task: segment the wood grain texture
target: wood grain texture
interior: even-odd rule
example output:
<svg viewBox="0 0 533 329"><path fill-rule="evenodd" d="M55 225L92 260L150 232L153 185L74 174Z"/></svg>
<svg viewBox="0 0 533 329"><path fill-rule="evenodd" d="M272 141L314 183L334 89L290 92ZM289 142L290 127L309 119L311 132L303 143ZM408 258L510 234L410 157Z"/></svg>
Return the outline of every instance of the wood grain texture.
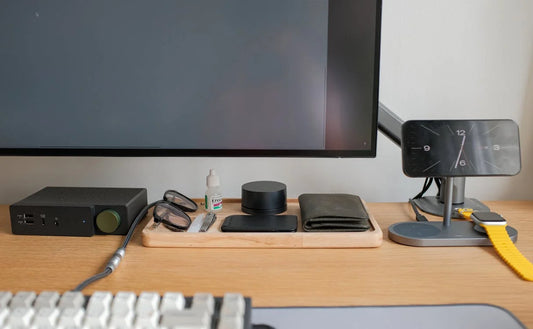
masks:
<svg viewBox="0 0 533 329"><path fill-rule="evenodd" d="M533 282L522 281L497 255L492 247L412 247L396 244L388 239L386 229L390 224L414 219L412 212L407 203L368 203L368 208L385 232L383 243L380 248L342 249L264 249L188 248L147 248L142 245L141 237L142 223L126 251L126 255L119 267L111 276L88 287L85 291L88 295L96 290L109 290L115 292L122 290L143 291L181 291L189 296L202 290L219 295L229 291L237 291L252 297L254 306L390 305L468 303L488 303L503 307L514 313L526 326L533 328ZM61 292L72 289L84 279L102 270L113 252L122 242L124 236L62 237L18 236L11 233L7 206L0 206L0 290L18 291L23 290L57 290ZM493 210L503 215L519 232L517 246L528 259L533 260L533 201L500 201L485 203Z"/></svg>
<svg viewBox="0 0 533 329"><path fill-rule="evenodd" d="M382 244L383 232L369 211L369 218L372 228L364 232L304 232L302 228L298 200L288 200L287 209L283 214L298 216L298 231L293 233L234 233L224 232L220 230L224 220L228 215L244 214L240 208L241 204L239 199L224 200L224 207L217 215L217 220L207 232L202 233L172 232L163 225L154 225L153 218L149 218L147 223L142 231L142 237L143 245L149 247L181 247L204 248L353 248L378 247ZM192 219L204 211L198 211L190 215Z"/></svg>

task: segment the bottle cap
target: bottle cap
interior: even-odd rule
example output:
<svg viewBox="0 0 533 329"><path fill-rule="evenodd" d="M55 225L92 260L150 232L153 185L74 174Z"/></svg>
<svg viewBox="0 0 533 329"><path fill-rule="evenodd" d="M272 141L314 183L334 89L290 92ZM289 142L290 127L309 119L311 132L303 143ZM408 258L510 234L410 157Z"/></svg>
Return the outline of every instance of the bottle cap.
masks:
<svg viewBox="0 0 533 329"><path fill-rule="evenodd" d="M206 178L206 181L207 187L213 187L218 186L220 185L220 181L218 176L217 176L215 171L214 169L210 169L209 174Z"/></svg>

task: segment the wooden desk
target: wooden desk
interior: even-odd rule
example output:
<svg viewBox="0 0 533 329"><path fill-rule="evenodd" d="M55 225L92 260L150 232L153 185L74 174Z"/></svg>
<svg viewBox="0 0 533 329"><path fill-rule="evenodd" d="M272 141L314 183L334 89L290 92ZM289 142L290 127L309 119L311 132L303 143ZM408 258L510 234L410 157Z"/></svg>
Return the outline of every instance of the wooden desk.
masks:
<svg viewBox="0 0 533 329"><path fill-rule="evenodd" d="M220 295L228 291L237 291L252 297L255 306L444 304L451 303L489 303L503 307L514 313L525 325L533 328L533 283L522 280L499 259L492 247L427 247L421 248L398 245L387 238L387 227L396 222L412 220L413 214L406 203L369 203L368 207L385 233L383 245L379 248L359 249L216 249L146 248L141 245L139 230L127 249L126 256L114 274L86 288L85 292L89 294L96 290L108 290L157 291L161 293L171 290L191 295L200 290ZM80 282L103 269L110 256L121 243L123 236L66 237L32 236L11 235L7 206L0 206L0 290L57 290L61 292L72 289ZM493 211L501 213L519 232L517 246L528 258L533 260L533 201L523 202L486 202Z"/></svg>

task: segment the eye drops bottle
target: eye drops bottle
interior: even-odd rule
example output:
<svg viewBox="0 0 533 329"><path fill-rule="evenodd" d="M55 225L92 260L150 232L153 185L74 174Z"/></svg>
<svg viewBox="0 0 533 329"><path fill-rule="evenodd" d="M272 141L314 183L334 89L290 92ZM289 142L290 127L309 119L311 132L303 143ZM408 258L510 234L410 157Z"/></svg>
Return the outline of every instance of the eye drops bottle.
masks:
<svg viewBox="0 0 533 329"><path fill-rule="evenodd" d="M208 211L212 211L216 212L222 209L222 195L220 187L220 182L219 178L216 174L214 169L210 169L209 174L206 178L206 182L207 188L205 195L205 209Z"/></svg>

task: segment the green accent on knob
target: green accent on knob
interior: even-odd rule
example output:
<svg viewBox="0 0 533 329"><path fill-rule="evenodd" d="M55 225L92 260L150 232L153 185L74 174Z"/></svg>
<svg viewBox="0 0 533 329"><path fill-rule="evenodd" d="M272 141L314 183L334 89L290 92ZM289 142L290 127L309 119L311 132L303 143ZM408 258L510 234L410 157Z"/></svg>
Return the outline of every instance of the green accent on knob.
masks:
<svg viewBox="0 0 533 329"><path fill-rule="evenodd" d="M96 222L97 227L104 233L112 233L117 230L120 224L121 219L119 214L115 211L111 209L106 209L108 210L104 210L97 215Z"/></svg>

